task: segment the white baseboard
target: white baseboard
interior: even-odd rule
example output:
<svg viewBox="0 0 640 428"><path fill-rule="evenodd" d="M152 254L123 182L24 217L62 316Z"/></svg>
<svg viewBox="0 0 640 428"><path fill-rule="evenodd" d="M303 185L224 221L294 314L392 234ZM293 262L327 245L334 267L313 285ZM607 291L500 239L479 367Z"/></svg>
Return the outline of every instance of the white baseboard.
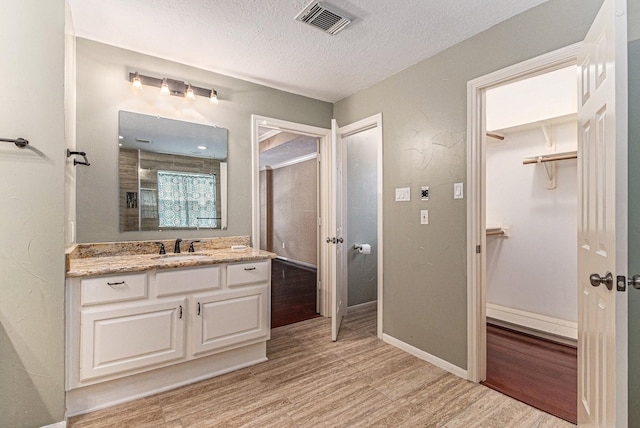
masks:
<svg viewBox="0 0 640 428"><path fill-rule="evenodd" d="M67 424L66 421L61 421L63 422L60 422L44 426L40 427L41 428L66 428Z"/></svg>
<svg viewBox="0 0 640 428"><path fill-rule="evenodd" d="M486 308L486 316L488 320L494 320L508 324L507 327L511 326L518 330L518 327L525 329L529 333L551 339L555 337L572 341L577 341L577 322L574 322L547 316L494 304L487 303Z"/></svg>
<svg viewBox="0 0 640 428"><path fill-rule="evenodd" d="M377 309L377 300L374 300L374 301L362 303L357 305L349 306L347 308L347 313L352 312L358 310L362 310L371 307L376 307Z"/></svg>
<svg viewBox="0 0 640 428"><path fill-rule="evenodd" d="M446 361L406 343L386 334L383 334L383 341L392 345L406 352L443 369L463 379L467 379L467 371Z"/></svg>

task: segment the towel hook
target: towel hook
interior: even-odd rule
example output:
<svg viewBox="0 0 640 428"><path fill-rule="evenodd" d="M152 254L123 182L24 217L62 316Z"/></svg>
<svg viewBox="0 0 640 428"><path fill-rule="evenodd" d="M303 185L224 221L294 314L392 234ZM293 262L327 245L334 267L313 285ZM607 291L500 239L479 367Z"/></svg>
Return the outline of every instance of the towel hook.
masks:
<svg viewBox="0 0 640 428"><path fill-rule="evenodd" d="M88 160L85 152L77 151L72 151L69 149L67 149L67 157L69 157L73 155L78 155L83 157L85 161L78 161L78 160L74 158L74 163L73 161L74 166L79 164L81 165L90 166L90 164Z"/></svg>

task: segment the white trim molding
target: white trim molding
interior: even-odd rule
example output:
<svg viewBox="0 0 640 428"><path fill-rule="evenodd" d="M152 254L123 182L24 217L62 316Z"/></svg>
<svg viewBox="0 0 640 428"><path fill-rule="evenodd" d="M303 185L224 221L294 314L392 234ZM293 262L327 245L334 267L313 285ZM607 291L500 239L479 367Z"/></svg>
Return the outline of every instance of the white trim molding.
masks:
<svg viewBox="0 0 640 428"><path fill-rule="evenodd" d="M383 341L404 351L420 359L428 362L461 378L467 379L467 371L444 360L397 339L384 333L383 336Z"/></svg>
<svg viewBox="0 0 640 428"><path fill-rule="evenodd" d="M576 63L577 54L581 43L577 43L472 80L467 83L467 131L468 141L467 148L467 268L467 365L468 379L474 382L480 382L486 378L486 261L485 170L486 166L485 149L485 93L487 89L559 69Z"/></svg>
<svg viewBox="0 0 640 428"><path fill-rule="evenodd" d="M61 421L63 422L60 422L44 426L40 427L41 428L66 428L67 424L66 421Z"/></svg>
<svg viewBox="0 0 640 428"><path fill-rule="evenodd" d="M274 170L285 167L290 166L310 160L317 159L318 153L311 153L306 155L283 162L278 164L265 166L262 170L269 169Z"/></svg>
<svg viewBox="0 0 640 428"><path fill-rule="evenodd" d="M562 338L577 341L577 322L570 321L531 312L489 303L486 304L486 317L503 322L510 325L523 327L526 331L530 331L534 336L538 332L545 333L541 336L547 338L550 336L558 336Z"/></svg>

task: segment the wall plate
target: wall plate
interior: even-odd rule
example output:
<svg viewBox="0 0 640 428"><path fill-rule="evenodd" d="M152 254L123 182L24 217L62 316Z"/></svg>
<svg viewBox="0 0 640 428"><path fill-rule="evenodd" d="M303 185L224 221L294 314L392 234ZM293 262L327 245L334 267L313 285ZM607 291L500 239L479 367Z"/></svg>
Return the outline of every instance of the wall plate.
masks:
<svg viewBox="0 0 640 428"><path fill-rule="evenodd" d="M422 186L421 189L421 200L424 201L428 201L429 199L429 186Z"/></svg>

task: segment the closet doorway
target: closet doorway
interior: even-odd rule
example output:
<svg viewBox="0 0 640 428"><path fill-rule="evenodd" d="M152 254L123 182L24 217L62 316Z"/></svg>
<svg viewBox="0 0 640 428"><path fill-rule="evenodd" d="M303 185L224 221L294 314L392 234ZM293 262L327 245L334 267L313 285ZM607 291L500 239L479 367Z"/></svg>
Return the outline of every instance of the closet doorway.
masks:
<svg viewBox="0 0 640 428"><path fill-rule="evenodd" d="M487 352L485 385L571 422L577 422L577 254L575 248L577 237L577 90L576 66L572 65L489 89L485 92L485 142L486 294Z"/></svg>

